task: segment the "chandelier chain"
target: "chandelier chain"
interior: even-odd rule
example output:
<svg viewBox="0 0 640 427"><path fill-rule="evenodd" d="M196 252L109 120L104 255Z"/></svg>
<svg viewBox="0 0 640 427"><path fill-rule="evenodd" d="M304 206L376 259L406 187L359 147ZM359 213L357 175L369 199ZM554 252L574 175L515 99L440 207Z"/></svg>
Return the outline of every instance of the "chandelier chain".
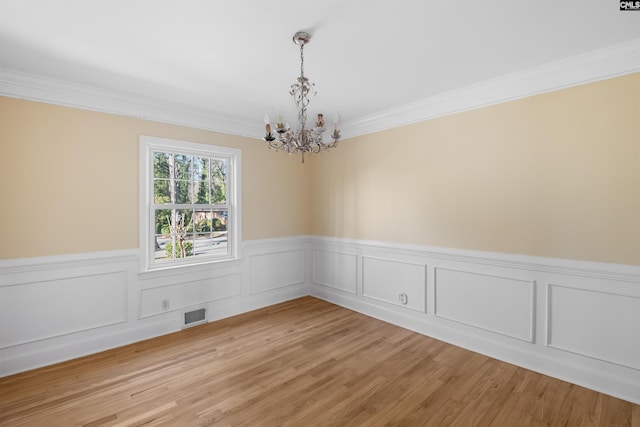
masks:
<svg viewBox="0 0 640 427"><path fill-rule="evenodd" d="M304 79L304 54L303 56L304 43L301 43L300 46L300 63L301 61L300 70L300 74L303 79Z"/></svg>

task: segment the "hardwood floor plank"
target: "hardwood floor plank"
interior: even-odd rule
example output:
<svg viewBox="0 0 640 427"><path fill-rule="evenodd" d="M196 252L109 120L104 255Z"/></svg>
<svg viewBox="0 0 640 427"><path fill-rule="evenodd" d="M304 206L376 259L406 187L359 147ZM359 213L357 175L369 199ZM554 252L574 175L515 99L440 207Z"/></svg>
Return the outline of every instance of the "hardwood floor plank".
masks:
<svg viewBox="0 0 640 427"><path fill-rule="evenodd" d="M640 405L634 405L632 409L632 421L631 423L632 427L640 427Z"/></svg>
<svg viewBox="0 0 640 427"><path fill-rule="evenodd" d="M447 344L311 297L306 297L175 333L70 361L0 379L0 426L82 426L87 427L128 426L438 426L640 426L639 406Z"/></svg>

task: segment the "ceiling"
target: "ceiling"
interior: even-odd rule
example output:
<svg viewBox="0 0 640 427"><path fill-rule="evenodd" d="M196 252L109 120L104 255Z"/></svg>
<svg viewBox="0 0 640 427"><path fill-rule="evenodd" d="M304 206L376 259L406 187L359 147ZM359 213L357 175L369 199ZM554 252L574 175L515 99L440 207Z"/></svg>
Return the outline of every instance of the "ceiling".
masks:
<svg viewBox="0 0 640 427"><path fill-rule="evenodd" d="M292 124L296 119L292 100L287 92L299 73L299 48L291 42L294 32L304 29L313 35L305 50L305 75L316 84L317 95L311 102L310 113L320 110L329 117L338 112L345 131L407 107L444 99L450 94L531 72L530 81L538 80L534 70L556 66L595 52L601 62L610 62L602 52L621 51L624 58L634 57L621 68L605 73L618 74L640 70L637 58L640 47L640 12L620 11L616 0L421 0L269 0L170 0L0 0L0 94L41 100L189 124L189 117L212 118L205 128L255 136L259 135L265 113L272 115L279 106Z"/></svg>

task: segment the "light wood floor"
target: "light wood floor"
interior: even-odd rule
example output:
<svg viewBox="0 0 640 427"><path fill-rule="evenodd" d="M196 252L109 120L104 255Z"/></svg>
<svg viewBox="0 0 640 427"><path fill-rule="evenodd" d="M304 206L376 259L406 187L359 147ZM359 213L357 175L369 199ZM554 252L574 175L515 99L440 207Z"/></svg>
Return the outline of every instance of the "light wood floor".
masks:
<svg viewBox="0 0 640 427"><path fill-rule="evenodd" d="M476 354L310 297L306 297L206 325L67 362L0 379L0 425L5 426L282 426L446 426L450 425L533 426L640 426L640 406Z"/></svg>

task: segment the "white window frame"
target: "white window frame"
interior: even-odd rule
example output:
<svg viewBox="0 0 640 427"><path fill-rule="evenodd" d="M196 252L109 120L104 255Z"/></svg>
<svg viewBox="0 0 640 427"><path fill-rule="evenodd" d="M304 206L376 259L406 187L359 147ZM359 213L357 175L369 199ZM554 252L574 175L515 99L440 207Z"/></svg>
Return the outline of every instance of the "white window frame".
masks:
<svg viewBox="0 0 640 427"><path fill-rule="evenodd" d="M240 250L242 238L241 177L241 149L150 136L140 135L139 140L139 160L140 164L139 189L139 224L140 268L141 272L162 270L190 266L214 263L240 259ZM155 228L153 193L153 151L166 151L208 157L223 157L228 159L227 186L226 194L229 207L228 214L227 240L228 250L225 256L192 257L159 263L155 263L155 246L154 242Z"/></svg>

